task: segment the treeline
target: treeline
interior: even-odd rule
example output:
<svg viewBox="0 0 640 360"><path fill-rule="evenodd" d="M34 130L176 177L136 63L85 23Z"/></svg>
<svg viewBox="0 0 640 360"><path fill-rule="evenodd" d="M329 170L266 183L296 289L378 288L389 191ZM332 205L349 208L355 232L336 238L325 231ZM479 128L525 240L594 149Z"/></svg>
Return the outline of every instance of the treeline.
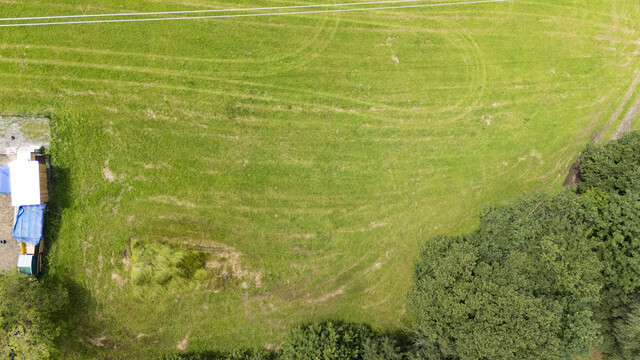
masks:
<svg viewBox="0 0 640 360"><path fill-rule="evenodd" d="M577 186L554 192L544 191L527 194L501 207L489 206L482 210L479 229L464 236L441 236L427 240L422 246L413 277L413 285L407 295L407 303L416 324L406 334L399 336L378 333L367 325L338 322L305 325L291 329L278 349L239 350L228 353L215 352L179 353L166 356L165 360L255 359L419 359L438 360L565 359L586 358L596 349L610 359L640 359L640 132L629 132L618 140L604 145L589 145L583 153L580 169L581 182ZM47 288L35 281L28 281L16 274L1 274L0 279L0 358L45 358L56 354L55 343L64 328L57 319L68 300L65 290L59 287Z"/></svg>

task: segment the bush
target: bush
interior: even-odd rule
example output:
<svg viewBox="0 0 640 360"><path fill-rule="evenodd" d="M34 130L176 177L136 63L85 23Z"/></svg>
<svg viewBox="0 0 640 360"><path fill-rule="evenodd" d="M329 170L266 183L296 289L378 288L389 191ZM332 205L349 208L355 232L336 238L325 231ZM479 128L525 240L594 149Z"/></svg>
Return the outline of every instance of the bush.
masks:
<svg viewBox="0 0 640 360"><path fill-rule="evenodd" d="M169 355L162 358L162 360L271 360L276 359L276 354L264 350L260 350L238 349L240 350L235 350L229 353L215 352L190 353Z"/></svg>
<svg viewBox="0 0 640 360"><path fill-rule="evenodd" d="M62 286L48 286L16 271L0 272L0 359L47 359L57 354L55 345L61 334L61 328L56 325L54 319L68 304L68 293Z"/></svg>
<svg viewBox="0 0 640 360"><path fill-rule="evenodd" d="M580 167L580 175L583 181L578 184L578 188L580 192L584 192L590 189L599 189L607 193L616 193L622 195L628 192L640 192L640 132L636 131L632 131L624 134L621 138L616 141L610 142L603 145L599 144L592 144L588 145L582 156Z"/></svg>
<svg viewBox="0 0 640 360"><path fill-rule="evenodd" d="M598 302L601 285L600 263L595 252L595 243L590 240L591 228L590 221L597 215L591 198L577 196L567 190L557 195L542 193L530 194L500 209L488 208L484 210L479 230L465 237L440 237L430 240L423 245L414 273L414 284L408 295L408 304L417 317L416 332L416 344L423 357L434 359L566 359L574 355L587 353L597 337L597 325L592 316L591 307Z"/></svg>
<svg viewBox="0 0 640 360"><path fill-rule="evenodd" d="M326 322L326 323L306 325L292 329L288 334L283 345L278 354L280 359L292 360L297 359L316 359L320 360L341 359L362 359L366 360L381 359L401 359L402 355L394 340L388 337L376 334L370 327L360 324L336 322Z"/></svg>

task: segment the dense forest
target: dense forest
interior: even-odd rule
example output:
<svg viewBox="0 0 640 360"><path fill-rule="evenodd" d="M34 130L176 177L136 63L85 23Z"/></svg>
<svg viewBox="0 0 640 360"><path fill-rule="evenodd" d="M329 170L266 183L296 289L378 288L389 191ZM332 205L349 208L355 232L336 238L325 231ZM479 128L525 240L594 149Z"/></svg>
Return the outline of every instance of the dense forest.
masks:
<svg viewBox="0 0 640 360"><path fill-rule="evenodd" d="M602 145L589 145L582 155L579 185L556 192L546 190L530 193L501 206L487 206L480 215L480 226L471 233L460 236L440 236L425 240L415 267L413 285L405 298L415 320L413 327L394 334L381 334L365 324L346 323L338 321L304 325L291 329L278 349L243 349L230 353L217 352L168 354L165 359L508 359L559 359L588 358L595 350L611 359L640 359L640 132L629 132L618 140ZM0 359L41 359L63 355L60 338L75 331L64 322L73 302L74 292L60 284L44 284L14 272L0 274Z"/></svg>

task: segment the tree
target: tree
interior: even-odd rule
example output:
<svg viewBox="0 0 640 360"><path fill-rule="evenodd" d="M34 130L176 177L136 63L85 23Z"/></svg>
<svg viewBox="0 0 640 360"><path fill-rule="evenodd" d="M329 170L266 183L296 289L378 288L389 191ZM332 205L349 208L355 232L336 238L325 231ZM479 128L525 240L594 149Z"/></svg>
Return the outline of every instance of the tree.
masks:
<svg viewBox="0 0 640 360"><path fill-rule="evenodd" d="M580 166L580 175L583 181L578 184L578 188L580 192L584 192L590 189L599 189L607 193L616 193L621 195L630 192L640 192L640 132L636 131L632 131L624 134L620 139L604 144L592 144L588 145L582 156Z"/></svg>
<svg viewBox="0 0 640 360"><path fill-rule="evenodd" d="M0 359L46 359L56 354L55 343L61 332L60 327L56 325L54 318L68 303L68 293L62 286L46 286L40 282L16 271L0 272Z"/></svg>
<svg viewBox="0 0 640 360"><path fill-rule="evenodd" d="M610 358L624 359L638 357L630 355L639 349L631 345L638 342L638 328L634 326L639 304L638 298L640 289L640 131L625 133L619 140L600 145L589 145L582 156L580 171L583 181L578 184L578 190L594 200L598 207L598 215L594 220L594 237L597 242L597 249L603 266L603 274L604 286L602 294L602 301L596 312L601 328L603 342L602 349Z"/></svg>
<svg viewBox="0 0 640 360"><path fill-rule="evenodd" d="M299 359L329 360L336 359L362 359L366 360L383 359L393 360L402 358L402 354L395 341L388 337L377 334L369 327L363 324L336 322L327 322L319 324L312 324L295 328L289 331L284 343L278 354L279 358L288 360Z"/></svg>
<svg viewBox="0 0 640 360"><path fill-rule="evenodd" d="M427 358L440 359L566 359L574 355L588 352L597 335L597 325L592 316L591 307L598 302L601 285L600 262L595 251L595 242L589 238L592 230L588 220L597 215L591 198L578 196L566 190L559 194L537 193L528 195L502 208L486 208L482 214L480 229L464 237L439 237L428 241L423 245L414 273L414 284L408 294L408 303L418 319L415 329L417 346Z"/></svg>
<svg viewBox="0 0 640 360"><path fill-rule="evenodd" d="M162 360L272 360L277 358L276 354L270 352L265 350L243 349L237 349L227 353L215 351L207 351L199 353L193 353L175 354L164 356Z"/></svg>
<svg viewBox="0 0 640 360"><path fill-rule="evenodd" d="M640 359L640 302L634 302L623 318L617 321L615 325L615 337L618 345L616 351L609 355L610 358L615 359Z"/></svg>
<svg viewBox="0 0 640 360"><path fill-rule="evenodd" d="M598 198L598 214L594 219L594 232L598 253L604 266L603 270L604 282L603 296L606 301L619 301L626 302L627 297L637 293L640 288L640 193L630 192L623 196L616 193L607 194L591 192L587 194Z"/></svg>

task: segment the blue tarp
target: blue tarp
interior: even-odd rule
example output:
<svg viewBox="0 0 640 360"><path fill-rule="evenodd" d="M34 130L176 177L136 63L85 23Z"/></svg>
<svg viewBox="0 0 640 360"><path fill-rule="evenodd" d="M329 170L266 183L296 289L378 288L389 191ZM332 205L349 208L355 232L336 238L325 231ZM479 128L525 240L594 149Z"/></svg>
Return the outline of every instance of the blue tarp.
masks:
<svg viewBox="0 0 640 360"><path fill-rule="evenodd" d="M13 238L20 242L23 242L34 246L39 244L43 233L43 228L45 204L40 204L36 205L25 205L19 206L13 230Z"/></svg>
<svg viewBox="0 0 640 360"><path fill-rule="evenodd" d="M11 193L10 186L10 178L9 167L4 166L0 166L0 193Z"/></svg>

